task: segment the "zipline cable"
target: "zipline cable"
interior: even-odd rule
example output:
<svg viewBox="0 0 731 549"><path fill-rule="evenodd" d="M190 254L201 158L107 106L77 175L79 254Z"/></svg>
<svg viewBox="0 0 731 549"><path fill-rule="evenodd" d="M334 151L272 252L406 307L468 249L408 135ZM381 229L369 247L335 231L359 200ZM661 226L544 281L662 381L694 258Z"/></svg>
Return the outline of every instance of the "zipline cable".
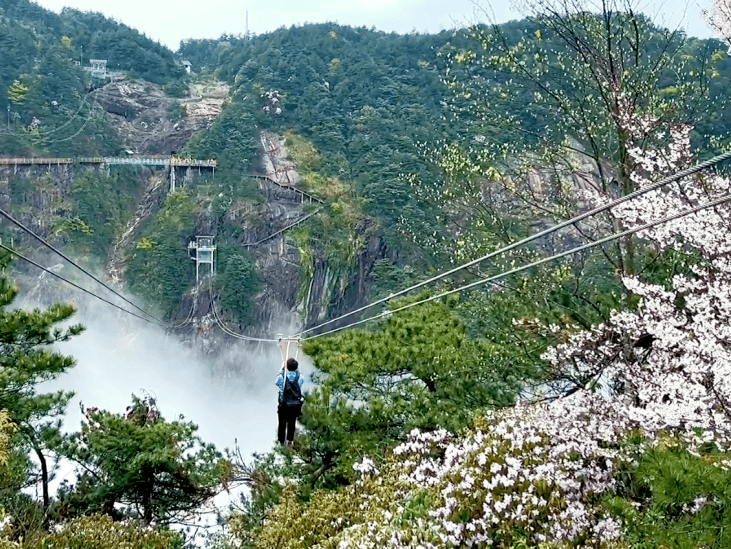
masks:
<svg viewBox="0 0 731 549"><path fill-rule="evenodd" d="M271 343L279 343L280 340L276 339L271 339L259 338L236 333L231 330L223 323L218 314L213 296L212 281L209 276L209 289L211 301L211 308L213 312L214 318L221 329L227 334L235 338L247 341L251 341Z"/></svg>
<svg viewBox="0 0 731 549"><path fill-rule="evenodd" d="M193 298L193 303L191 308L186 318L180 323L173 325L168 324L167 327L169 329L176 329L181 328L185 326L191 322L195 312L197 305L197 292Z"/></svg>
<svg viewBox="0 0 731 549"><path fill-rule="evenodd" d="M166 326L166 325L155 320L148 319L126 309L102 297L87 289L82 287L32 260L24 256L18 252L0 243L0 247L10 253L62 281L81 291L90 295L124 312L144 321L162 326Z"/></svg>
<svg viewBox="0 0 731 549"><path fill-rule="evenodd" d="M449 295L455 293L470 289L476 286L488 283L548 262L625 237L630 235L680 218L706 209L714 207L731 200L731 194L726 194L720 198L685 211L636 227L560 253L502 273L483 279L468 284L392 310L383 312L377 315L335 329L301 339L304 341L324 336L371 321L391 315L418 305L424 304Z"/></svg>
<svg viewBox="0 0 731 549"><path fill-rule="evenodd" d="M598 207L525 238L440 274L373 302L308 329L303 330L295 335L301 336L335 322L368 309L375 306L442 279L450 275L521 246L567 227L644 194L731 158L731 150L727 152L662 179L657 182L619 198L605 205Z"/></svg>
<svg viewBox="0 0 731 549"><path fill-rule="evenodd" d="M318 213L324 208L322 206L316 210L306 215L300 219L271 234L260 240L252 243L247 243L243 244L244 247L249 248L256 246L299 224Z"/></svg>
<svg viewBox="0 0 731 549"><path fill-rule="evenodd" d="M53 144L58 143L69 141L75 138L83 132L87 125L94 117L94 110L93 110L96 105L96 95L94 95L94 103L91 105L88 117L84 121L80 129L70 136L64 138L54 139L46 142L45 145Z"/></svg>
<svg viewBox="0 0 731 549"><path fill-rule="evenodd" d="M2 209L0 207L0 214L24 231L31 235L39 241L45 246L57 254L65 260L108 290L139 311L153 319L157 323L162 324L166 324L164 321L147 312L125 297L79 265L74 261L34 232L29 228L24 225Z"/></svg>
<svg viewBox="0 0 731 549"><path fill-rule="evenodd" d="M52 134L62 129L71 123L78 116L87 100L88 95L94 92L90 92L82 97L78 109L68 118L66 122L55 128L48 130L40 130L44 137ZM24 135L26 132L13 132L6 130L0 130L0 135L11 135L15 136Z"/></svg>

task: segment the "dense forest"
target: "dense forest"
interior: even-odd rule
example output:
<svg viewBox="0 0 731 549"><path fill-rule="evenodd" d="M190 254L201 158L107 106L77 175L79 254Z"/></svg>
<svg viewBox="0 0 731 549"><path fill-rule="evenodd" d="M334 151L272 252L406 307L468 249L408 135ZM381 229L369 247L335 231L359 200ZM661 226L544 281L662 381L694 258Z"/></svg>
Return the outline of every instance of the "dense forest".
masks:
<svg viewBox="0 0 731 549"><path fill-rule="evenodd" d="M392 34L328 23L282 28L266 35L183 41L177 53L100 14L67 9L56 15L26 0L0 2L0 113L0 158L158 155L149 137L191 131L164 150L169 157L216 160L215 169L164 192L169 174L133 166L109 169L0 168L0 209L18 222L0 224L0 547L176 548L202 544L214 548L403 547L599 548L728 547L731 510L727 487L731 447L731 219L727 151L729 145L731 64L723 40L701 40L661 27L623 1L605 3L597 14L570 0L527 2L526 19L498 25L483 24L438 34ZM32 311L16 307L17 297L33 274L23 254L44 258L43 246L20 226L24 223L80 262L112 274L159 316L171 335L185 338L185 326L220 307L221 341L243 332L265 334L261 311L276 288L265 265L292 250L290 313L299 315L302 351L315 363L293 444L252 456L218 449L199 438L194 422L166 418L151 395L134 396L125 413L87 408L79 431L67 435L60 427L72 394L42 387L75 366L55 345L83 333L70 303L45 303ZM188 534L202 507L220 492L242 484L248 489L203 541ZM186 247L199 234L216 235L216 275L200 285ZM301 200L290 222L267 218L267 206L294 189ZM264 159L297 173L296 182L274 187ZM74 464L78 474L51 491L56 460ZM116 77L95 79L86 68L90 59L105 59ZM376 305L333 324L324 323L365 304ZM194 115L212 96L220 100L206 117ZM281 143L287 158L276 158L264 143ZM275 231L280 248L255 247ZM713 158L707 169L682 171ZM373 321L338 330L371 315Z"/></svg>

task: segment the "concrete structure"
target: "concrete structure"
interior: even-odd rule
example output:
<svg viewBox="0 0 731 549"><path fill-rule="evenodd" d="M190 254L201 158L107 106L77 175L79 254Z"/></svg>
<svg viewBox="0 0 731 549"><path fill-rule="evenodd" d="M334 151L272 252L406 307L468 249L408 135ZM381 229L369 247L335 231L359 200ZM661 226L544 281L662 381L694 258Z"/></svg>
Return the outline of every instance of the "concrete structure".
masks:
<svg viewBox="0 0 731 549"><path fill-rule="evenodd" d="M108 77L106 68L107 60L94 59L90 59L90 70L92 78L99 78L104 79Z"/></svg>
<svg viewBox="0 0 731 549"><path fill-rule="evenodd" d="M188 246L188 250L191 257L196 263L196 285L199 285L199 270L201 265L210 265L210 271L211 277L215 272L215 268L214 259L216 247L212 236L196 236L196 242L191 241Z"/></svg>

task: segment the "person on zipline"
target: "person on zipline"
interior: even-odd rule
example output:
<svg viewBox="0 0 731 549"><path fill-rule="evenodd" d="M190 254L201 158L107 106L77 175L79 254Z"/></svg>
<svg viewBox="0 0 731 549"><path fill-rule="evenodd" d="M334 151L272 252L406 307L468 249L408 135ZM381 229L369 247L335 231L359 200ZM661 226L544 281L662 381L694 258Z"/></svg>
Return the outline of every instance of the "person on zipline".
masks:
<svg viewBox="0 0 731 549"><path fill-rule="evenodd" d="M301 414L302 403L304 399L302 394L303 378L299 375L298 368L298 361L294 358L289 358L286 362L286 377L284 367L280 372L275 383L279 388L278 423L278 440L281 445L285 445L285 430L287 445L290 449L293 445L296 420Z"/></svg>

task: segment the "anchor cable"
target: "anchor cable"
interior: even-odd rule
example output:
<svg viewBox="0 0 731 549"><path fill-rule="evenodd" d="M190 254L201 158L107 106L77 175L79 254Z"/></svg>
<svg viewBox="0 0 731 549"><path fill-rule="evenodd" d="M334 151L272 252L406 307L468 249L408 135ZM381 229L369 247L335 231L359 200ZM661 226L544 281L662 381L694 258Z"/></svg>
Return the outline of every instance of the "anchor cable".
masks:
<svg viewBox="0 0 731 549"><path fill-rule="evenodd" d="M449 295L504 278L508 276L578 252L598 246L653 227L710 208L714 207L731 200L731 194L727 194L718 199L675 214L601 239L533 262L471 283L392 310L386 311L374 316L353 323L302 339L304 341L324 336L374 320L383 318L418 305L424 304Z"/></svg>
<svg viewBox="0 0 731 549"><path fill-rule="evenodd" d="M606 204L595 208L544 230L447 271L373 302L310 328L303 330L295 335L301 336L390 300L439 280L501 254L505 253L521 246L558 231L630 200L709 167L731 158L731 150L708 160L664 178L646 187L625 195Z"/></svg>

